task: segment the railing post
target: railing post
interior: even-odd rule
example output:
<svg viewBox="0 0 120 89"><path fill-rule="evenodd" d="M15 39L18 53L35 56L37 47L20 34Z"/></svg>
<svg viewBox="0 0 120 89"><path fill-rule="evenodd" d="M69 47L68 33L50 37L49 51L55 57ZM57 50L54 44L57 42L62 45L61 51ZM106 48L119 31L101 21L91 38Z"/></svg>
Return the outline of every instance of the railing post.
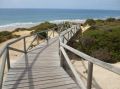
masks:
<svg viewBox="0 0 120 89"><path fill-rule="evenodd" d="M37 46L39 43L39 37L37 32Z"/></svg>
<svg viewBox="0 0 120 89"><path fill-rule="evenodd" d="M92 79L93 67L93 63L89 62L88 63L88 72L87 85L87 89L91 89L92 85Z"/></svg>
<svg viewBox="0 0 120 89"><path fill-rule="evenodd" d="M60 64L63 68L64 66L64 57L59 47L60 53ZM65 37L61 36L61 42L64 43L64 38ZM60 44L60 46L61 46L61 45Z"/></svg>
<svg viewBox="0 0 120 89"><path fill-rule="evenodd" d="M60 49L60 31L58 31L59 39L59 55L61 55L60 52L61 54Z"/></svg>
<svg viewBox="0 0 120 89"><path fill-rule="evenodd" d="M69 35L69 31L68 34L68 40L70 38Z"/></svg>
<svg viewBox="0 0 120 89"><path fill-rule="evenodd" d="M61 43L62 42L63 44L65 40L64 35L60 37L62 37Z"/></svg>
<svg viewBox="0 0 120 89"><path fill-rule="evenodd" d="M48 44L48 39L49 41L48 32L47 30L47 36L46 41L47 39L47 46Z"/></svg>
<svg viewBox="0 0 120 89"><path fill-rule="evenodd" d="M6 53L7 55L7 50L6 50L3 56L3 58L0 69L0 89L2 89L3 80L5 68L5 65L7 56Z"/></svg>
<svg viewBox="0 0 120 89"><path fill-rule="evenodd" d="M6 52L7 60L7 65L9 71L10 68L10 58L9 51L9 47L7 45L7 54Z"/></svg>
<svg viewBox="0 0 120 89"><path fill-rule="evenodd" d="M59 47L60 53L60 64L62 68L63 66L63 55Z"/></svg>
<svg viewBox="0 0 120 89"><path fill-rule="evenodd" d="M54 29L53 31L53 38L54 36Z"/></svg>
<svg viewBox="0 0 120 89"><path fill-rule="evenodd" d="M72 29L70 32L71 38L72 36Z"/></svg>
<svg viewBox="0 0 120 89"><path fill-rule="evenodd" d="M75 33L75 26L73 29L74 35Z"/></svg>
<svg viewBox="0 0 120 89"><path fill-rule="evenodd" d="M25 55L27 53L26 46L26 41L25 37L23 38L24 44L24 49Z"/></svg>

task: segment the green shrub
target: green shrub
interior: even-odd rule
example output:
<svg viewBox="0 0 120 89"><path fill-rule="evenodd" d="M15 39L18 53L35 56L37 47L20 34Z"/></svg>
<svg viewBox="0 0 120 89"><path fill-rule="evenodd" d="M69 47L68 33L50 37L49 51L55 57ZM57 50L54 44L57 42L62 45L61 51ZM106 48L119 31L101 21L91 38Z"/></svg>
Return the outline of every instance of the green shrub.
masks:
<svg viewBox="0 0 120 89"><path fill-rule="evenodd" d="M1 33L0 31L0 36L6 36L11 35L11 32L7 31L2 31Z"/></svg>
<svg viewBox="0 0 120 89"><path fill-rule="evenodd" d="M12 32L7 31L3 31L1 32L0 33L0 43L1 43L10 39L15 38L20 36L18 35L12 35Z"/></svg>
<svg viewBox="0 0 120 89"><path fill-rule="evenodd" d="M17 28L13 31L11 32L17 32L21 31L30 30L26 28Z"/></svg>
<svg viewBox="0 0 120 89"><path fill-rule="evenodd" d="M71 46L77 49L86 53L87 54L97 58L101 60L109 63L113 63L120 62L120 22L116 19L117 20L109 18L108 20L103 20L105 21L99 20L100 21L96 20L95 21L96 24L93 25L93 23L90 28L81 35L79 36L81 36L78 43L72 42L75 44ZM72 38L75 40L79 40Z"/></svg>
<svg viewBox="0 0 120 89"><path fill-rule="evenodd" d="M113 22L117 20L114 18L109 18L105 20L108 22Z"/></svg>
<svg viewBox="0 0 120 89"><path fill-rule="evenodd" d="M38 33L39 37L42 38L43 37L43 38L47 38L47 32L41 32L43 33ZM41 36L42 36L42 37L41 37Z"/></svg>
<svg viewBox="0 0 120 89"><path fill-rule="evenodd" d="M75 23L66 22L58 24L57 28L57 32L58 30L63 31L71 27L72 26L70 25Z"/></svg>
<svg viewBox="0 0 120 89"><path fill-rule="evenodd" d="M18 35L13 35L12 33L20 31L26 31L24 30L32 31L31 34L32 34L45 30L47 30L55 28L56 31L57 29L57 25L52 23L47 22L43 22L45 23L42 23L36 26L29 28L17 28L13 31L12 32L6 31L4 31L0 32L0 43L1 43L8 40L12 38L21 37ZM43 36L40 38L45 37L46 38L47 37L47 33L45 32L39 33L39 34Z"/></svg>
<svg viewBox="0 0 120 89"><path fill-rule="evenodd" d="M116 59L112 58L112 56L111 51L110 53L108 49L103 49L101 48L93 51L92 50L91 56L95 57L96 58L101 60L102 61L110 63L116 63L118 61Z"/></svg>
<svg viewBox="0 0 120 89"><path fill-rule="evenodd" d="M97 30L97 26L93 25L94 26L91 26L87 29L90 30Z"/></svg>
<svg viewBox="0 0 120 89"><path fill-rule="evenodd" d="M83 24L88 25L86 24L91 25L95 25L96 24L95 20L91 19L87 19L85 23Z"/></svg>
<svg viewBox="0 0 120 89"><path fill-rule="evenodd" d="M57 25L52 23L47 22L43 22L45 23L42 23L38 25L31 28L30 29L30 30L34 30L33 33L39 32L43 30L47 30L57 27Z"/></svg>

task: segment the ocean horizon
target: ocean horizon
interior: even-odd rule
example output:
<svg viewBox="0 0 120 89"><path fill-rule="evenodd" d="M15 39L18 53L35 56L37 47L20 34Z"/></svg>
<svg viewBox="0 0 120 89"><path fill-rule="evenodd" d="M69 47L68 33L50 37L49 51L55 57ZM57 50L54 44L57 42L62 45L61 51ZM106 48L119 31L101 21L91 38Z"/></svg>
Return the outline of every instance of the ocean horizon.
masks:
<svg viewBox="0 0 120 89"><path fill-rule="evenodd" d="M83 21L87 19L104 19L112 17L115 18L120 18L120 10L95 10L79 9L22 9L24 8L20 9L21 8L17 9L13 9L13 8L11 9L0 9L0 28L3 27L15 26L24 25L30 25L43 22L45 21L58 22L66 20L79 20Z"/></svg>

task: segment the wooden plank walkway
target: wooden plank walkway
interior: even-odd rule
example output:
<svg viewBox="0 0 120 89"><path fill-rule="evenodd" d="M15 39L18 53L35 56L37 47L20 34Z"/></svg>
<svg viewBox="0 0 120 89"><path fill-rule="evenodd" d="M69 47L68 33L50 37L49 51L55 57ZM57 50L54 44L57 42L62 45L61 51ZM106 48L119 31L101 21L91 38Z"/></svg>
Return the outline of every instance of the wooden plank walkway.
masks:
<svg viewBox="0 0 120 89"><path fill-rule="evenodd" d="M58 52L59 52L58 43L58 38L54 38L49 41L49 45L46 45L46 43L41 44L33 49L28 53L25 55L13 65L12 66L8 73L3 85L3 89L79 89L79 87L77 85L72 79L60 65L60 58Z"/></svg>

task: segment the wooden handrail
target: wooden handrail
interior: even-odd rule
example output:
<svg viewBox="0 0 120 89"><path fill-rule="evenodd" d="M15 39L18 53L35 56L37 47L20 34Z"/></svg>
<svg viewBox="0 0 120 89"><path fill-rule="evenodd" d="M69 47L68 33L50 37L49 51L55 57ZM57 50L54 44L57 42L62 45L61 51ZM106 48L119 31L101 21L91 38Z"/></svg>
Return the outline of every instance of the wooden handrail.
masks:
<svg viewBox="0 0 120 89"><path fill-rule="evenodd" d="M75 82L79 85L80 89L86 89L85 85L84 84L80 78L80 77L76 71L75 70L71 62L70 61L70 60L66 52L65 53L65 49L62 47L60 47L60 49L62 53L65 58L65 59L71 70L74 75L75 79L77 82Z"/></svg>
<svg viewBox="0 0 120 89"><path fill-rule="evenodd" d="M80 57L81 57L86 60L93 63L94 64L95 64L106 69L119 75L120 75L120 68L114 66L109 64L109 63L104 62L99 60L99 59L94 58L88 55L73 48L67 45L62 43L61 41L60 44L60 45L66 49L79 56Z"/></svg>
<svg viewBox="0 0 120 89"><path fill-rule="evenodd" d="M0 68L0 89L2 88L3 79L4 75L5 66L7 55L6 57L7 51L8 50L5 50L5 54L3 56L2 65L1 63L2 66Z"/></svg>
<svg viewBox="0 0 120 89"><path fill-rule="evenodd" d="M19 52L24 53L26 53L22 50L20 50L12 47L8 47L10 51L11 50Z"/></svg>
<svg viewBox="0 0 120 89"><path fill-rule="evenodd" d="M37 36L38 35L36 35L30 44L26 50L28 51L34 41L36 40Z"/></svg>
<svg viewBox="0 0 120 89"><path fill-rule="evenodd" d="M45 30L37 33L38 33L31 35L24 36L14 40L14 41L8 43L8 44L5 45L5 47L2 49L2 51L0 52L0 58L2 59L2 64L0 65L0 89L2 88L3 78L4 77L4 70L5 70L6 59L7 59L8 71L10 69L10 59L9 59L10 57L9 57L9 50L17 51L17 52L27 53L27 52L29 48L36 39L38 34L40 35L39 33L42 33L42 32L47 32L47 37L48 37L48 31L50 31L50 29L49 30ZM24 45L24 50L20 50L9 46L21 40L23 40L24 44L23 44ZM28 48L26 48L26 39L27 37L35 36L35 38L32 41L28 47ZM47 38L44 39L47 40L47 44L49 39ZM2 55L3 55L3 58L1 58ZM54 30L52 30L54 32ZM54 34L54 33L53 33ZM53 35L54 36L54 35ZM37 40L38 40L38 39Z"/></svg>
<svg viewBox="0 0 120 89"><path fill-rule="evenodd" d="M84 89L84 88L86 89L84 86L84 83L83 85L80 79L80 76L79 78L77 73L74 69L70 62L70 60L68 56L65 51L65 49L66 49L71 52L88 61L88 68L89 66L88 71L87 85L87 89L90 89L91 89L92 85L92 79L93 65L94 64L99 66L110 71L119 75L120 75L120 68L114 66L108 63L101 61L98 59L92 57L88 55L73 48L67 45L67 43L74 34L79 30L80 30L80 28L76 26L72 26L72 28L70 28L60 34L59 41L60 52L61 52L60 54L62 54L62 55L59 56L61 56L61 65L65 63L63 63L66 59L66 61L68 65L71 69L71 70L75 77L76 75L77 77L75 78L79 79L77 81L78 86L80 81L80 85L81 83L83 87L82 89ZM65 58L64 61L62 56L63 55L64 57ZM70 36L69 36L69 32L73 34L70 34ZM63 40L67 40L67 42L66 42ZM68 35L68 38L65 37Z"/></svg>
<svg viewBox="0 0 120 89"><path fill-rule="evenodd" d="M3 49L2 49L0 53L0 58L2 56L6 49L8 45L9 44L5 45Z"/></svg>

